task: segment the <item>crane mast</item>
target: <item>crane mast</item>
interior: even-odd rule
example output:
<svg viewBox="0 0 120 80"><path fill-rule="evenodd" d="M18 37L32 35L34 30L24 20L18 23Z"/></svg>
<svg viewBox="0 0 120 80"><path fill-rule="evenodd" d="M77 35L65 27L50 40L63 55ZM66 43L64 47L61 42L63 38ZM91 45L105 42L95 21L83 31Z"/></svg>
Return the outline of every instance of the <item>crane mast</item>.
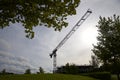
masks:
<svg viewBox="0 0 120 80"><path fill-rule="evenodd" d="M92 12L89 8L87 11L80 19L73 27L70 31L63 39L52 52L50 55L51 59L53 56L53 73L55 73L56 69L57 61L56 63L57 58L56 60L57 54L56 53L59 48L68 40L71 36L81 25L88 17Z"/></svg>

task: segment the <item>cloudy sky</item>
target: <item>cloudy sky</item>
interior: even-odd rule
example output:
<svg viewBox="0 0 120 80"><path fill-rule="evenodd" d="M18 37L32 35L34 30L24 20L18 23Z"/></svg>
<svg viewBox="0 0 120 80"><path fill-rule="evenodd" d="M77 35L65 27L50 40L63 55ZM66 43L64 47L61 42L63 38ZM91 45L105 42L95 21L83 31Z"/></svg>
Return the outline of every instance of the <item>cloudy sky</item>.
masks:
<svg viewBox="0 0 120 80"><path fill-rule="evenodd" d="M114 14L120 15L120 0L81 0L81 2L78 8L77 9L77 14L74 16L69 16L68 18L69 26L66 28L62 28L64 29L60 32L56 32L51 28L47 28L43 26L39 27L37 27L34 29L35 33L35 35L34 39L27 39L25 36L24 29L21 24L12 24L8 27L7 27L2 30L0 30L0 71L4 69L11 72L23 73L25 70L26 69L30 68L33 71L37 71L40 66L44 68L46 72L51 72L52 70L52 60L49 56L49 55L52 51L64 37L71 29L77 22L81 17L87 10L89 7L93 12L88 18L80 27L71 37L58 51L57 54L57 64L58 66L65 65L67 62L72 63L79 65L89 64L90 57L92 53L91 49L93 48L91 44L95 44L97 42L96 38L97 34L97 28L94 26L96 26L100 16L106 17L111 16Z"/></svg>

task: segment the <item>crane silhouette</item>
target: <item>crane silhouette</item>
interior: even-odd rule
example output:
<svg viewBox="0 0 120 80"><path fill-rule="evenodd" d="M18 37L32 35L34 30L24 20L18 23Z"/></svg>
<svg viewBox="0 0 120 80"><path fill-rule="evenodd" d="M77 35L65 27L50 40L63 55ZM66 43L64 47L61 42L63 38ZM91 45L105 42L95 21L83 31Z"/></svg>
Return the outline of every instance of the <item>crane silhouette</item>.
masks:
<svg viewBox="0 0 120 80"><path fill-rule="evenodd" d="M68 40L71 36L81 25L89 16L92 12L89 8L87 11L80 19L73 27L70 31L63 39L52 52L50 55L50 59L51 58L53 57L53 73L55 73L57 64L56 60L58 59L56 59L57 55L56 53L59 48Z"/></svg>

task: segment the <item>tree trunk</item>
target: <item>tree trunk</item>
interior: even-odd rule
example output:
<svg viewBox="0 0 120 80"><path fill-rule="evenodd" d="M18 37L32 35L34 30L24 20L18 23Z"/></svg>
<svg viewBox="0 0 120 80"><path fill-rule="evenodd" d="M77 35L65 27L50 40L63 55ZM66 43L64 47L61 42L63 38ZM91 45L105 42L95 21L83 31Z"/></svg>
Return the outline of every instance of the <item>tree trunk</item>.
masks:
<svg viewBox="0 0 120 80"><path fill-rule="evenodd" d="M120 80L119 72L117 75L117 79Z"/></svg>

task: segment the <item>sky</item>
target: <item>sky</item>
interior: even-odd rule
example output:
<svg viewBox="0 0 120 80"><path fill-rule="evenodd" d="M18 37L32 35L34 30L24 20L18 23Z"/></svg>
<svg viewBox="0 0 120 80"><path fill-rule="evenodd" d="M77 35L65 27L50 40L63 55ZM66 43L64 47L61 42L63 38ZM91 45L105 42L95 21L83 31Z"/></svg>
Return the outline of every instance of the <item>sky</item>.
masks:
<svg viewBox="0 0 120 80"><path fill-rule="evenodd" d="M2 71L4 69L9 72L20 73L24 73L26 69L30 68L33 71L31 72L35 72L38 71L39 67L41 67L47 72L52 72L53 65L53 61L49 56L49 55L59 43L66 35L88 9L90 8L92 11L93 12L87 19L71 37L66 42L57 52L57 66L61 66L66 64L67 63L73 63L77 65L84 65L89 64L89 62L91 59L91 55L93 54L91 50L93 48L92 44L96 44L97 42L96 38L98 35L97 29L96 26L99 20L99 16L106 17L112 16L114 14L120 15L120 0L81 0L81 1L80 5L76 8L77 14L75 15L66 17L69 24L67 28L63 28L61 32L56 31L55 32L53 28L47 28L43 26L38 26L34 28L35 34L35 35L34 39L29 39L25 37L24 29L22 25L18 23L14 24L11 24L10 26L0 30L0 71Z"/></svg>

